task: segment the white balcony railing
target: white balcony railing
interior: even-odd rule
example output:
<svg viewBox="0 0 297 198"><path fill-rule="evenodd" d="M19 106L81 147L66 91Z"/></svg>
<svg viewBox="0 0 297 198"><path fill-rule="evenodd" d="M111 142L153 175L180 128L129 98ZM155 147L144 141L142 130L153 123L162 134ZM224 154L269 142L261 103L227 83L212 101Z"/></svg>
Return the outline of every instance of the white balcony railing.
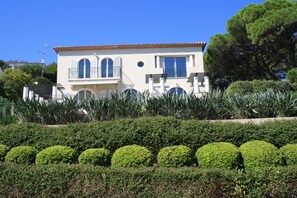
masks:
<svg viewBox="0 0 297 198"><path fill-rule="evenodd" d="M96 67L84 68L84 70L80 70L77 68L69 68L68 71L68 79L71 80L77 80L100 79L107 79L111 78L116 79L120 79L121 77L121 68L118 66L113 66L113 68L109 70L109 68Z"/></svg>

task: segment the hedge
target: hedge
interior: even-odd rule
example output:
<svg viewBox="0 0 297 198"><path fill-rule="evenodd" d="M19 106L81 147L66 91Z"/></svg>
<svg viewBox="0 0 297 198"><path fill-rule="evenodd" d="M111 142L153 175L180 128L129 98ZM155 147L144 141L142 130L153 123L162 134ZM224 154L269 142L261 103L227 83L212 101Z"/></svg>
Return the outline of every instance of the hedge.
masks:
<svg viewBox="0 0 297 198"><path fill-rule="evenodd" d="M6 155L8 151L8 147L6 145L0 144L0 161L4 161Z"/></svg>
<svg viewBox="0 0 297 198"><path fill-rule="evenodd" d="M111 159L111 166L114 167L147 167L152 165L153 163L153 157L151 152L146 148L142 146L136 145L126 145L128 146L121 147L114 152Z"/></svg>
<svg viewBox="0 0 297 198"><path fill-rule="evenodd" d="M230 143L226 142L215 142L203 146L197 150L196 155L196 157L198 161L198 166L201 168L215 168L232 169L239 168L240 161L239 160L240 154L238 149L239 148L234 145Z"/></svg>
<svg viewBox="0 0 297 198"><path fill-rule="evenodd" d="M239 150L241 154L243 159L243 163L245 168L269 167L274 167L283 164L283 160L281 155L279 151L275 146L270 143L264 141L254 140L255 141L250 141L245 143L239 147Z"/></svg>
<svg viewBox="0 0 297 198"><path fill-rule="evenodd" d="M296 183L297 179L297 166L283 167L272 169L266 169L254 171L246 171L244 174L235 170L223 170L215 169L211 170L192 168L143 168L135 169L119 168L115 169L84 165L38 165L34 166L14 164L4 164L0 163L0 197L174 197L278 197L297 197Z"/></svg>
<svg viewBox="0 0 297 198"><path fill-rule="evenodd" d="M238 81L231 83L228 87L226 91L227 95L239 94L243 94L256 93L266 91L269 89L276 91L284 92L297 91L297 83L290 83L286 81L271 81L273 80L265 81L256 80L252 81Z"/></svg>
<svg viewBox="0 0 297 198"><path fill-rule="evenodd" d="M35 163L35 159L36 157L37 151L34 147L30 146L19 146L13 148L6 154L5 158L5 162L11 162L21 164L33 164Z"/></svg>
<svg viewBox="0 0 297 198"><path fill-rule="evenodd" d="M34 146L38 151L53 145L63 145L71 147L80 153L89 148L105 148L113 152L120 147L127 145L137 144L147 147L155 156L161 148L174 145L184 145L190 147L193 152L200 147L211 142L229 142L237 146L254 139L263 140L271 143L279 148L289 143L297 143L297 120L268 122L260 125L233 123L226 123L190 120L180 120L170 117L147 117L149 118L128 119L124 119L113 121L108 121L67 125L59 127L50 127L32 124L21 124L9 125L5 127L0 126L0 144L5 144L10 148L22 145Z"/></svg>
<svg viewBox="0 0 297 198"><path fill-rule="evenodd" d="M188 166L191 164L192 160L192 153L190 148L186 146L180 145L176 146L171 146L162 148L158 153L157 158L158 165L162 167L179 167Z"/></svg>

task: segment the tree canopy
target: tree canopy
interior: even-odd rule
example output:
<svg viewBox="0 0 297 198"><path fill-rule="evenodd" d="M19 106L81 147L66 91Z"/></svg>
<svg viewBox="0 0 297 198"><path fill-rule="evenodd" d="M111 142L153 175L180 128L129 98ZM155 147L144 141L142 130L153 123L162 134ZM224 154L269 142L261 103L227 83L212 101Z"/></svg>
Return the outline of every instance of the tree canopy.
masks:
<svg viewBox="0 0 297 198"><path fill-rule="evenodd" d="M297 49L296 45L297 37L297 2L290 0L268 0L261 4L250 4L241 10L227 22L228 34L219 34L212 37L206 53L204 57L205 63L205 69L211 76L212 82L215 86L220 85L224 86L224 83L229 83L236 80L271 79L275 80L279 79L279 72L288 70L297 66Z"/></svg>
<svg viewBox="0 0 297 198"><path fill-rule="evenodd" d="M3 86L4 92L4 96L12 101L16 101L17 99L22 97L22 93L23 89L24 86L32 83L31 78L32 80L32 76L20 70L7 68L9 69L5 69L3 73L1 74L0 75L0 84L4 85Z"/></svg>

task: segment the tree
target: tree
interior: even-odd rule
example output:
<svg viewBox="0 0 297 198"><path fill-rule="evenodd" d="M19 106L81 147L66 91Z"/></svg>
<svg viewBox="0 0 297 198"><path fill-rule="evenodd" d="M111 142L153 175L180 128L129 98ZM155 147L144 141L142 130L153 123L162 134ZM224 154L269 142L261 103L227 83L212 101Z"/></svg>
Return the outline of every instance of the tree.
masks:
<svg viewBox="0 0 297 198"><path fill-rule="evenodd" d="M0 58L0 67L2 70L2 71L7 68L9 68L9 65L2 60Z"/></svg>
<svg viewBox="0 0 297 198"><path fill-rule="evenodd" d="M41 77L42 75L42 73L44 69L42 65L37 65L38 64L34 65L27 65L20 67L20 70L28 74L32 74L30 75L34 78Z"/></svg>
<svg viewBox="0 0 297 198"><path fill-rule="evenodd" d="M52 83L56 83L57 81L57 63L53 63L55 62L52 63L45 67L44 76L45 78L49 79Z"/></svg>
<svg viewBox="0 0 297 198"><path fill-rule="evenodd" d="M204 57L206 70L211 76L212 82L215 86L222 82L222 78L229 83L232 81L241 80L264 79L270 79L277 80L279 71L287 70L297 66L297 62L296 53L297 49L296 45L297 31L297 2L290 0L268 0L262 4L252 4L244 8L240 11L228 21L227 26L228 34L222 35L216 35L212 37L206 53Z"/></svg>
<svg viewBox="0 0 297 198"><path fill-rule="evenodd" d="M11 100L11 101L15 101L22 97L22 93L23 89L24 86L32 83L32 76L20 70L17 70L8 68L7 70L6 68L2 74L0 74L0 81L3 85L4 92L4 96Z"/></svg>

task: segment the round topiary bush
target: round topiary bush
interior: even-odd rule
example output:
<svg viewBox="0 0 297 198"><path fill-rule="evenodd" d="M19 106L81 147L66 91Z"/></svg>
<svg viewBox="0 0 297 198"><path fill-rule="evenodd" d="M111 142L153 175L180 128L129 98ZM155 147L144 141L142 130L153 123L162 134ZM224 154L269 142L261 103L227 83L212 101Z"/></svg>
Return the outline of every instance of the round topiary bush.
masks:
<svg viewBox="0 0 297 198"><path fill-rule="evenodd" d="M152 165L152 154L147 148L137 145L130 145L119 148L115 151L112 157L111 162L112 167L146 167Z"/></svg>
<svg viewBox="0 0 297 198"><path fill-rule="evenodd" d="M275 146L270 143L264 141L254 140L255 141L250 141L243 144L239 147L239 152L240 150L243 160L244 166L245 168L264 167L276 166L281 164L282 162L282 158L279 151Z"/></svg>
<svg viewBox="0 0 297 198"><path fill-rule="evenodd" d="M285 160L287 165L296 165L297 163L297 144L288 144L284 146L279 149L280 153L281 153Z"/></svg>
<svg viewBox="0 0 297 198"><path fill-rule="evenodd" d="M13 148L7 153L5 158L5 162L11 162L21 164L33 164L35 161L36 156L37 152L37 151L34 147L30 146L19 146Z"/></svg>
<svg viewBox="0 0 297 198"><path fill-rule="evenodd" d="M287 72L286 77L289 81L291 83L297 83L297 68L292 68L294 69L291 69Z"/></svg>
<svg viewBox="0 0 297 198"><path fill-rule="evenodd" d="M111 155L110 151L104 148L90 148L81 153L78 159L79 164L89 164L103 166L110 166L111 160Z"/></svg>
<svg viewBox="0 0 297 198"><path fill-rule="evenodd" d="M69 163L73 163L75 159L76 155L76 154L75 150L69 147L65 146L55 145L57 146L52 146L44 149L37 154L36 157L36 164L54 164Z"/></svg>
<svg viewBox="0 0 297 198"><path fill-rule="evenodd" d="M199 167L204 168L215 168L232 169L237 168L239 164L239 159L240 153L237 147L234 145L230 143L224 142L213 142L215 143L210 143L199 148L196 153L196 159L197 157Z"/></svg>
<svg viewBox="0 0 297 198"><path fill-rule="evenodd" d="M4 161L4 159L8 151L8 147L6 145L0 144L0 161Z"/></svg>
<svg viewBox="0 0 297 198"><path fill-rule="evenodd" d="M162 167L179 167L186 166L191 164L191 151L189 147L181 145L177 146L171 146L162 148L159 152L157 156L157 160L159 165Z"/></svg>

